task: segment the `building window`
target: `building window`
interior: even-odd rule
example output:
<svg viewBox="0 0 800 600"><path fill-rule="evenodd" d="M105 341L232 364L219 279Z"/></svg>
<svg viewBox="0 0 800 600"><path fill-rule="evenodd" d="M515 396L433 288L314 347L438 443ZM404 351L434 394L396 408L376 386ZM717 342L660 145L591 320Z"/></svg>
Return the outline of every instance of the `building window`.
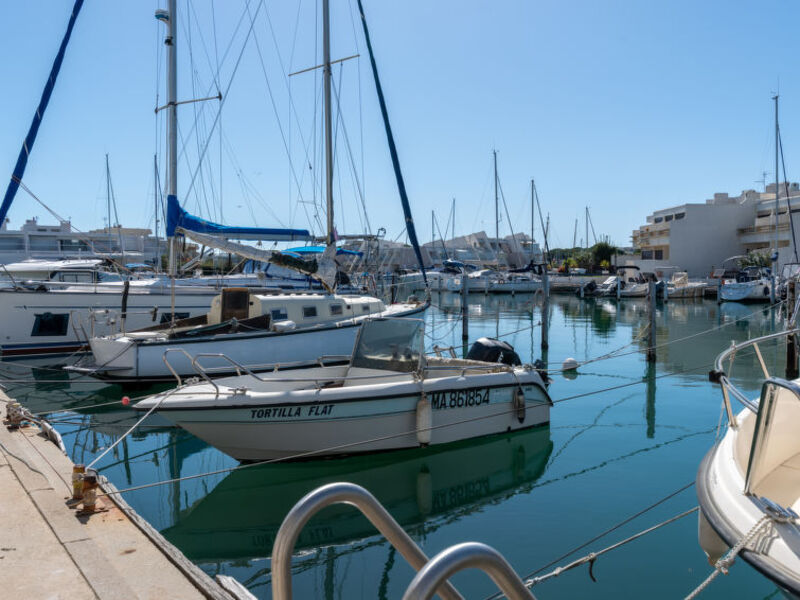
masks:
<svg viewBox="0 0 800 600"><path fill-rule="evenodd" d="M676 213L674 217L677 220L682 219L685 217L685 213L683 212L681 213Z"/></svg>
<svg viewBox="0 0 800 600"><path fill-rule="evenodd" d="M654 220L655 223L661 223L663 221L663 217L662 217L658 216L660 217L655 217Z"/></svg>
<svg viewBox="0 0 800 600"><path fill-rule="evenodd" d="M272 321L277 321L288 320L288 314L286 308L280 308L276 309L271 309L271 317Z"/></svg>
<svg viewBox="0 0 800 600"><path fill-rule="evenodd" d="M343 306L340 304L335 304L330 306L330 314L333 316L342 315L343 313Z"/></svg>
<svg viewBox="0 0 800 600"><path fill-rule="evenodd" d="M69 319L69 313L56 314L47 312L42 314L35 314L35 320L31 336L66 336Z"/></svg>
<svg viewBox="0 0 800 600"><path fill-rule="evenodd" d="M665 222L668 222L672 220L673 219L673 215L668 215L664 217Z"/></svg>
<svg viewBox="0 0 800 600"><path fill-rule="evenodd" d="M317 307L315 306L307 306L303 307L303 317L306 318L313 318L317 316Z"/></svg>
<svg viewBox="0 0 800 600"><path fill-rule="evenodd" d="M653 257L653 251L651 250L642 250L642 254L641 255L643 260L651 260Z"/></svg>
<svg viewBox="0 0 800 600"><path fill-rule="evenodd" d="M662 260L663 258L663 250L658 249L660 250L654 250L654 258L657 260Z"/></svg>
<svg viewBox="0 0 800 600"><path fill-rule="evenodd" d="M172 313L168 312L164 312L161 314L160 323L163 324L170 323L172 320ZM175 312L175 321L189 318L190 314L189 312Z"/></svg>

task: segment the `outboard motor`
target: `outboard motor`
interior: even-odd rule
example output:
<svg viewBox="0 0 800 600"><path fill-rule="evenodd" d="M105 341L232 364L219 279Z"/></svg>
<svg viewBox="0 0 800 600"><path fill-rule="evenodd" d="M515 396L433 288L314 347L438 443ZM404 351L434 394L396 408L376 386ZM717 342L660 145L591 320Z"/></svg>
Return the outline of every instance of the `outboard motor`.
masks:
<svg viewBox="0 0 800 600"><path fill-rule="evenodd" d="M593 280L592 280L582 285L583 295L587 296L589 295L593 295L597 289L597 283ZM576 291L576 295L581 296L581 291L580 289Z"/></svg>
<svg viewBox="0 0 800 600"><path fill-rule="evenodd" d="M465 359L493 363L500 363L512 366L521 365L521 361L518 355L512 346L506 342L497 339L482 337L473 343Z"/></svg>

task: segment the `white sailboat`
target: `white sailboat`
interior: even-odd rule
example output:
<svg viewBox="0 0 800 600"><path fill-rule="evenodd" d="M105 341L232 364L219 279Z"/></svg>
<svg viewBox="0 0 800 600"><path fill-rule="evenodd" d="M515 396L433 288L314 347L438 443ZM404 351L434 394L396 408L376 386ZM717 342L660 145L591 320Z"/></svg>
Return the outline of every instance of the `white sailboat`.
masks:
<svg viewBox="0 0 800 600"><path fill-rule="evenodd" d="M391 450L447 443L549 423L550 399L543 379L532 365L513 365L452 358L426 357L423 352L424 323L415 319L367 320L360 329L351 360L346 365L313 367L259 375L248 373L240 376L189 384L149 397L136 405L137 410L157 410L159 414L238 460L262 460L276 458L306 458Z"/></svg>

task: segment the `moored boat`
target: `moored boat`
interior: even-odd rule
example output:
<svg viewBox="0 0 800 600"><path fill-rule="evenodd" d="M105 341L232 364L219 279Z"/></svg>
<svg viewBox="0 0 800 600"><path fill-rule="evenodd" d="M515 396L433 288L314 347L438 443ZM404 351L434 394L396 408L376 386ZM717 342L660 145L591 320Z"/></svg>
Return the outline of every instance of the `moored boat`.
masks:
<svg viewBox="0 0 800 600"><path fill-rule="evenodd" d="M752 347L760 358L759 343L798 334L798 329L758 338L733 346L718 357L711 377L719 382L723 392L723 404L728 417L728 424L723 437L705 456L698 471L696 485L700 504L699 531L700 544L712 563L727 555L731 547L742 547L739 556L794 597L800 593L800 518L796 512L800 508L800 439L796 434L800 419L800 381L770 377L762 360L765 379L759 399L753 400L733 385L722 369L738 353ZM731 404L732 398L744 405L744 409L735 415Z"/></svg>
<svg viewBox="0 0 800 600"><path fill-rule="evenodd" d="M545 381L533 365L512 364L520 361L514 353L504 353L507 363L425 356L422 351L424 324L416 319L367 320L359 331L352 357L347 365L309 367L287 372L245 375L184 385L174 390L149 397L136 405L137 410L157 410L159 414L238 460L297 459L398 449L446 443L549 423L550 400Z"/></svg>

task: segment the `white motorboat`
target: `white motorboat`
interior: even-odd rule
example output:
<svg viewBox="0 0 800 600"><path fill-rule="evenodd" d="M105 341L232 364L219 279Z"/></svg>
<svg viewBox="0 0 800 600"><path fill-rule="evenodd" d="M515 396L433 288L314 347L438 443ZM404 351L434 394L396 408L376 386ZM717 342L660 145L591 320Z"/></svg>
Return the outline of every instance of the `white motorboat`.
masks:
<svg viewBox="0 0 800 600"><path fill-rule="evenodd" d="M507 273L493 281L490 281L488 291L491 293L533 293L542 289L542 280L528 273L524 274L518 273Z"/></svg>
<svg viewBox="0 0 800 600"><path fill-rule="evenodd" d="M425 356L423 352L424 322L414 319L367 320L359 331L352 357L347 365L313 367L258 375L250 373L214 381L199 371L204 380L149 397L136 405L137 410L157 410L159 414L238 460L293 459L371 452L440 444L535 426L548 423L551 402L544 380L533 366ZM504 352L507 362L518 362L515 352Z"/></svg>
<svg viewBox="0 0 800 600"><path fill-rule="evenodd" d="M760 267L746 267L737 276L736 281L732 282L724 281L722 286L719 289L719 300L724 301L747 302L766 302L770 301L770 293L771 283L768 270Z"/></svg>
<svg viewBox="0 0 800 600"><path fill-rule="evenodd" d="M499 280L499 276L498 272L490 269L480 269L467 274L468 293L488 293L493 283ZM446 280L446 286L448 291L457 292L462 292L462 284L463 273Z"/></svg>
<svg viewBox="0 0 800 600"><path fill-rule="evenodd" d="M221 375L238 373L237 363L255 371L272 369L279 365L296 367L316 363L321 355L340 356L340 362L346 360L352 350L358 328L365 319L371 317L406 317L425 310L428 305L420 302L386 305L379 299L367 296L310 293L268 294L251 293L245 288L228 288L212 300L210 311L197 317L114 335L93 337L90 341L94 364L72 369L104 379L127 379L170 380L174 375L187 376L195 374L199 364L208 374Z"/></svg>
<svg viewBox="0 0 800 600"><path fill-rule="evenodd" d="M667 284L667 294L669 298L703 298L705 287L705 283L699 282L690 282L687 272L674 272Z"/></svg>
<svg viewBox="0 0 800 600"><path fill-rule="evenodd" d="M740 351L753 349L761 360L758 344L763 341L781 339L790 334L797 335L798 329L754 339L732 347L718 357L711 379L720 383L723 394L723 404L728 417L728 425L721 440L705 456L698 471L696 485L701 511L699 519L699 542L713 564L724 556L730 547L745 543L739 556L794 597L800 593L800 520L797 513L800 509L800 439L797 434L800 423L800 380L790 381L769 376L764 361L760 360L765 378L759 399L753 400L733 385L722 369L726 366L731 373L734 358ZM744 404L744 410L735 415L731 403L734 399Z"/></svg>

